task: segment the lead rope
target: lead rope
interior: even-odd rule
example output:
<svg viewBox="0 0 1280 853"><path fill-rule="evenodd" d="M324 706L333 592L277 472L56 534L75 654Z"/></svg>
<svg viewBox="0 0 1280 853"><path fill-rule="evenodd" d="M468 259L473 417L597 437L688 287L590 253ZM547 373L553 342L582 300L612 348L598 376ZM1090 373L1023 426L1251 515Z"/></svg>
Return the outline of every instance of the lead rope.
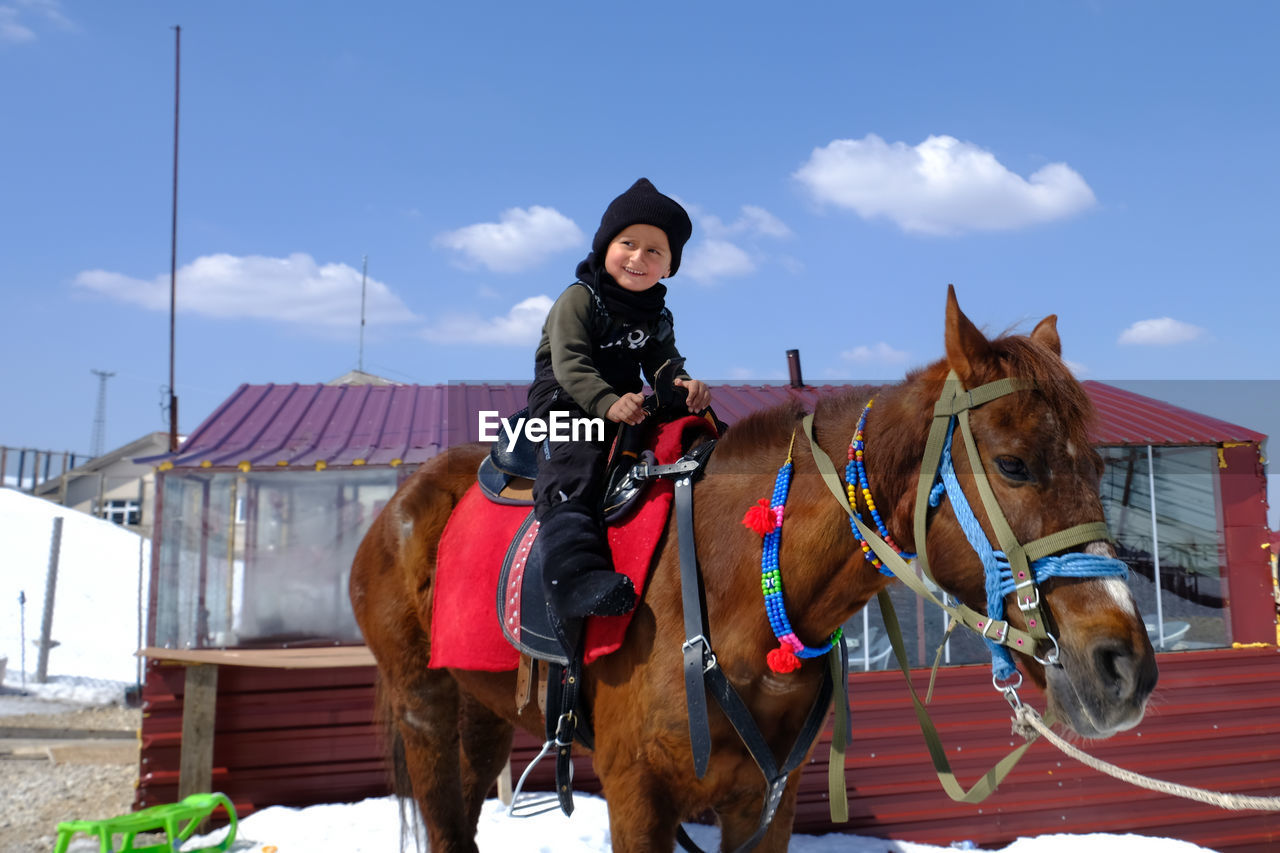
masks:
<svg viewBox="0 0 1280 853"><path fill-rule="evenodd" d="M1054 732L1041 718L1034 708L1023 704L1015 709L1014 732L1030 740L1038 733L1068 756L1096 770L1124 782L1149 790L1196 801L1229 810L1254 810L1275 811L1280 810L1280 797L1266 797L1221 793L1151 778L1117 766L1092 756L1067 742Z"/></svg>

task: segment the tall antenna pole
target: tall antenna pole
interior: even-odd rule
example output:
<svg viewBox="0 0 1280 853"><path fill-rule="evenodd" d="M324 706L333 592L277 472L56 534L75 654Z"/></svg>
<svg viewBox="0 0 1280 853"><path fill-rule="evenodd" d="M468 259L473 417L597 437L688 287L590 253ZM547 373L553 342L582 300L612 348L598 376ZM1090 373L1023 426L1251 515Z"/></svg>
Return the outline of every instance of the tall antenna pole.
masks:
<svg viewBox="0 0 1280 853"><path fill-rule="evenodd" d="M363 362L364 334L366 321L365 316L367 284L367 254L362 256L362 289L358 365L358 371L363 373Z"/></svg>
<svg viewBox="0 0 1280 853"><path fill-rule="evenodd" d="M100 385L98 394L90 446L90 453L93 458L101 456L104 451L106 416L106 392L107 380L115 375L115 373L94 369L90 372L98 377Z"/></svg>
<svg viewBox="0 0 1280 853"><path fill-rule="evenodd" d="M170 452L176 452L178 448L178 401L175 390L176 264L178 175L179 106L180 102L180 26L175 26L175 89L174 112L174 142L172 198L171 242L169 345L169 414L170 425L169 446Z"/></svg>

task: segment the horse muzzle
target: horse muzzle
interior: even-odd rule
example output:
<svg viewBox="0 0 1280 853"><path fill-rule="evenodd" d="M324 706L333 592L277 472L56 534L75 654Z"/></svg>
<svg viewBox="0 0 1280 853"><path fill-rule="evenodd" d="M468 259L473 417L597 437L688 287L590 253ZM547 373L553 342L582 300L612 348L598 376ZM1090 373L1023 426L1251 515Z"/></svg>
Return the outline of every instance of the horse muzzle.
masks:
<svg viewBox="0 0 1280 853"><path fill-rule="evenodd" d="M1143 719L1147 701L1157 681L1158 672L1154 651L1144 631L1140 630L1138 643L1131 637L1098 636L1089 638L1082 644L1063 644L1058 663L1045 667L1046 692L1049 700L1049 709L1081 736L1092 738L1106 738L1137 725Z"/></svg>

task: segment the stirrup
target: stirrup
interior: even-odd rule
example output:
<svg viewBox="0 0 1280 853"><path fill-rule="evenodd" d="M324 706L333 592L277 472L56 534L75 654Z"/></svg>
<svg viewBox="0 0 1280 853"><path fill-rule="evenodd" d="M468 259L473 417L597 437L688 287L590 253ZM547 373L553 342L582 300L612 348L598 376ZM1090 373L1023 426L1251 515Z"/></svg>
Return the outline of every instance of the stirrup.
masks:
<svg viewBox="0 0 1280 853"><path fill-rule="evenodd" d="M525 798L525 802L520 802L524 785L532 769L557 746L555 740L548 740L537 755L528 765L521 775L513 790L511 803L507 810L508 816L514 818L529 818L560 809L559 798L555 793L545 794L530 793ZM573 777L573 765L570 763L570 782Z"/></svg>

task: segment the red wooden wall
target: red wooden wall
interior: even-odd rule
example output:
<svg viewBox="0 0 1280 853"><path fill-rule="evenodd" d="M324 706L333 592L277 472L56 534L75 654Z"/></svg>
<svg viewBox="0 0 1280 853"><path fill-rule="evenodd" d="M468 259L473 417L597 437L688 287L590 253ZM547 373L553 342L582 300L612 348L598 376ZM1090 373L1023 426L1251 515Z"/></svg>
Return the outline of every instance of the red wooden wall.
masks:
<svg viewBox="0 0 1280 853"><path fill-rule="evenodd" d="M851 676L855 737L846 759L851 823L833 826L828 819L825 734L802 781L796 831L811 833L838 831L946 845L961 838L996 847L1022 836L1048 833L1127 832L1180 838L1221 851L1272 851L1280 840L1280 814L1229 812L1131 787L1079 765L1046 743L1034 746L997 793L980 806L952 803L937 785L899 673L875 672ZM267 806L351 801L387 793L386 776L373 723L373 669L287 670L224 666L220 669L212 786L228 794L242 815ZM1161 679L1146 719L1137 729L1086 747L1098 756L1138 772L1209 789L1264 795L1280 795L1280 660L1274 648L1160 654ZM960 780L970 783L1013 745L1005 701L992 691L986 667L958 667L940 671L932 711ZM137 808L176 799L184 674L182 666L148 663ZM533 737L518 735L513 770L518 774L540 747ZM600 789L585 759L579 759L577 789L588 793ZM549 788L549 764L532 774L535 786Z"/></svg>

